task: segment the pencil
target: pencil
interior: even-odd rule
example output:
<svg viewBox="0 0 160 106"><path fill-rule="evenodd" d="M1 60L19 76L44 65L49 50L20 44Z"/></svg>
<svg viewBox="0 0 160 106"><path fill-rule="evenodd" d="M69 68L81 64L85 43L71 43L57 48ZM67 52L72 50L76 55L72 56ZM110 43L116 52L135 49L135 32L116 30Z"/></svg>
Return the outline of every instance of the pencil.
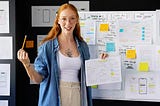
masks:
<svg viewBox="0 0 160 106"><path fill-rule="evenodd" d="M24 47L27 36L26 34L25 36L22 47L21 49L25 48Z"/></svg>

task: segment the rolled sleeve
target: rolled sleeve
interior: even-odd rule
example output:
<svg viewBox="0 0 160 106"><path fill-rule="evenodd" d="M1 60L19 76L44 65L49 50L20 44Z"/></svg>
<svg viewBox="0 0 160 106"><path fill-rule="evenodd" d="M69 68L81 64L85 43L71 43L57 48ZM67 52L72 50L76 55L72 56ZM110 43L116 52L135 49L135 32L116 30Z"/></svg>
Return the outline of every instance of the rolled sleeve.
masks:
<svg viewBox="0 0 160 106"><path fill-rule="evenodd" d="M43 76L44 78L47 77L48 73L47 70L47 66L45 60L46 60L45 57L46 59L44 48L44 46L40 46L38 49L38 55L35 60L34 63L35 70Z"/></svg>

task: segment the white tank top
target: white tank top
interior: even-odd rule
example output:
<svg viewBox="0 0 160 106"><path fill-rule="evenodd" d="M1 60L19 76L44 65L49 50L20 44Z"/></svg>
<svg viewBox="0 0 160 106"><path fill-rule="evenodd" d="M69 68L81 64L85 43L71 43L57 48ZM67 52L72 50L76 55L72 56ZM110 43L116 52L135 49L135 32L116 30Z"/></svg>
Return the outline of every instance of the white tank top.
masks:
<svg viewBox="0 0 160 106"><path fill-rule="evenodd" d="M60 76L60 80L66 81L69 82L79 82L78 75L81 65L81 62L80 55L77 57L68 57L64 55L59 51L58 50L59 62Z"/></svg>

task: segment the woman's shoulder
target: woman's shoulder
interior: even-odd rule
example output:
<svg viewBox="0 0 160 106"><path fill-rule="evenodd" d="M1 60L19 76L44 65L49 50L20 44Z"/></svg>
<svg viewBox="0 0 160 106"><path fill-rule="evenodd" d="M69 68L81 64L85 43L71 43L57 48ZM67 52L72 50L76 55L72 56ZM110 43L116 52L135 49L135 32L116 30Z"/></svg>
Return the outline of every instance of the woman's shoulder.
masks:
<svg viewBox="0 0 160 106"><path fill-rule="evenodd" d="M58 42L57 39L52 39L50 40L49 40L45 42L41 45L39 46L38 50L44 50L47 51L45 50L49 51L47 50L51 51L52 49L57 47L58 46Z"/></svg>
<svg viewBox="0 0 160 106"><path fill-rule="evenodd" d="M78 40L80 46L85 47L89 45L83 40L84 41Z"/></svg>
<svg viewBox="0 0 160 106"><path fill-rule="evenodd" d="M57 39L51 39L47 41L42 44L41 46L46 47L47 46L58 45L58 43Z"/></svg>

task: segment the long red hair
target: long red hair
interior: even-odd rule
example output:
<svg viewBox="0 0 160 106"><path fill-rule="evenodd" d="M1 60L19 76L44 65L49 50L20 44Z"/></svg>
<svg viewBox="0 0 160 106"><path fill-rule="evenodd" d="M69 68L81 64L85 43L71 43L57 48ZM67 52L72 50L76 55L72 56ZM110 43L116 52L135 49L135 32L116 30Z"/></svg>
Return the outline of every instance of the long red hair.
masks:
<svg viewBox="0 0 160 106"><path fill-rule="evenodd" d="M61 12L64 10L69 8L69 9L73 10L76 14L78 21L79 21L79 15L77 9L74 5L68 3L64 3L66 4L61 5L58 10L57 13L56 17L54 21L53 27L52 28L49 32L47 36L42 40L40 44L42 44L47 41L51 39L53 39L57 37L61 32L61 29L59 23L58 25L58 20ZM80 26L79 22L76 24L74 31L73 32L74 37L75 36L77 36L78 39L82 41L83 41L83 39L80 32Z"/></svg>

